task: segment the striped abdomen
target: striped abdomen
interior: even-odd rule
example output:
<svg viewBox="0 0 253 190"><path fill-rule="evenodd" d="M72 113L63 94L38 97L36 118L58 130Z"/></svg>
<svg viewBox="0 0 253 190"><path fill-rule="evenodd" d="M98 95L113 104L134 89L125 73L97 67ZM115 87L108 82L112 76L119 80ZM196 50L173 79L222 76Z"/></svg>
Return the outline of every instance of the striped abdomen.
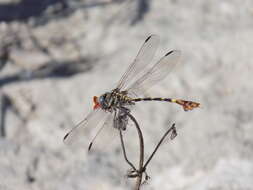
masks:
<svg viewBox="0 0 253 190"><path fill-rule="evenodd" d="M176 103L182 106L185 111L187 111L191 110L200 106L200 103L195 102L191 101L188 101L179 99L163 98L153 98L150 97L146 98L135 98L131 100L135 102L144 101L164 101L169 102Z"/></svg>

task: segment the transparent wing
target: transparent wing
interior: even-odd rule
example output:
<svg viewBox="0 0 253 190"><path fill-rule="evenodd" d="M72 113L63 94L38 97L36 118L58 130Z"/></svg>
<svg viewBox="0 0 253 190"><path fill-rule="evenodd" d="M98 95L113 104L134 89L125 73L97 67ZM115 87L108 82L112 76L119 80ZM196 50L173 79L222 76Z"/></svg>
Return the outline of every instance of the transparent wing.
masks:
<svg viewBox="0 0 253 190"><path fill-rule="evenodd" d="M94 149L97 150L102 151L106 151L112 148L113 144L113 143L118 135L119 134L118 129L117 129L113 127L113 123L114 113L109 113L106 119L106 120L100 129L91 137L93 137L89 145L89 146L88 150L90 151Z"/></svg>
<svg viewBox="0 0 253 190"><path fill-rule="evenodd" d="M159 43L159 37L155 35L150 35L145 41L139 51L136 57L133 62L129 67L120 80L117 86L118 89L123 89L127 87L132 81L135 76L137 75L149 64L153 57L155 53Z"/></svg>
<svg viewBox="0 0 253 190"><path fill-rule="evenodd" d="M88 144L87 138L91 130L92 128L92 130L97 127L104 122L108 113L101 109L96 109L92 111L91 111L86 118L79 123L66 134L63 139L64 143L68 145L78 144L82 143L86 143Z"/></svg>
<svg viewBox="0 0 253 190"><path fill-rule="evenodd" d="M150 69L144 74L127 89L127 90L130 95L140 95L144 93L145 93L146 90L154 85L158 82L164 79L173 69L179 62L181 53L179 50L174 50L169 52L164 56Z"/></svg>

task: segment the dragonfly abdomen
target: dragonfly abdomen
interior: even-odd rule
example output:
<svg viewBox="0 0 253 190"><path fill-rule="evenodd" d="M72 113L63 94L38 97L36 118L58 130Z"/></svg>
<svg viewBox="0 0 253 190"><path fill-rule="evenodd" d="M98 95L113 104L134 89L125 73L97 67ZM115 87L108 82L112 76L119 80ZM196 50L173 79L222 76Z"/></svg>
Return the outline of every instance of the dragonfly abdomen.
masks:
<svg viewBox="0 0 253 190"><path fill-rule="evenodd" d="M176 103L182 106L185 111L191 110L200 106L200 104L196 102L184 100L179 99L163 98L156 98L149 97L145 98L135 98L131 100L135 102L144 101L162 101Z"/></svg>
<svg viewBox="0 0 253 190"><path fill-rule="evenodd" d="M172 102L173 99L167 98L156 98L149 97L145 98L136 98L131 100L135 102L144 101L165 101Z"/></svg>

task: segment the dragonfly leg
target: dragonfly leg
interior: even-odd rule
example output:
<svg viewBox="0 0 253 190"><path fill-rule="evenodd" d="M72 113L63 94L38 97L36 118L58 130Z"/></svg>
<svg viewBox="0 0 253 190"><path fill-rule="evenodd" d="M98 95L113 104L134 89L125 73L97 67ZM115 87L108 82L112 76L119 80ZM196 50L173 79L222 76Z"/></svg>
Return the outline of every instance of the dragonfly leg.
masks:
<svg viewBox="0 0 253 190"><path fill-rule="evenodd" d="M126 130L126 129L128 122L128 118L127 113L130 113L130 110L126 108L124 111L120 109L116 109L114 113L114 127L117 129Z"/></svg>

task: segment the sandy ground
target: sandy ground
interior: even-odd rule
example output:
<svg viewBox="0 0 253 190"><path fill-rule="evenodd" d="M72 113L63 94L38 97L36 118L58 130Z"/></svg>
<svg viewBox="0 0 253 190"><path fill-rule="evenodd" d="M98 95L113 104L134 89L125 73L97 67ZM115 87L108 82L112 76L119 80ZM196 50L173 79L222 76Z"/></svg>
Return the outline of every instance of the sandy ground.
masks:
<svg viewBox="0 0 253 190"><path fill-rule="evenodd" d="M63 136L92 110L92 96L99 95L114 87L122 74L135 57L141 45L148 35L155 34L160 36L161 43L153 61L156 61L169 50L178 49L182 51L182 59L176 70L167 78L149 91L152 96L173 97L187 99L200 102L202 107L186 113L177 105L158 102L146 102L136 105L132 112L140 123L144 133L146 157L151 152L159 139L172 123L176 123L178 135L175 139L164 144L151 162L147 170L151 178L141 189L190 190L253 190L253 129L252 124L253 104L252 98L253 46L253 1L224 0L202 1L152 0L150 4L150 8L141 21L131 25L131 21L136 13L136 3L119 3L76 9L64 18L53 19L36 27L30 27L26 22L14 21L0 24L2 42L6 40L5 36L9 35L9 41L13 40L11 31L21 39L21 48L11 48L11 57L15 64L7 64L0 72L1 78L20 70L35 68L46 61L53 59L59 61L77 59L81 56L95 58L89 71L67 78L49 78L9 84L0 88L1 93L9 96L16 110L8 110L6 117L6 136L0 139L0 190L116 190L131 189L132 181L125 178L128 167L123 158L118 137L112 143L113 135L104 141L105 149L95 149L87 155L87 146L80 145L69 147L62 142ZM138 139L133 129L126 136L127 150L132 161L137 162ZM50 51L50 56L35 48L28 33L36 37L39 42ZM93 1L84 1L85 4Z"/></svg>

